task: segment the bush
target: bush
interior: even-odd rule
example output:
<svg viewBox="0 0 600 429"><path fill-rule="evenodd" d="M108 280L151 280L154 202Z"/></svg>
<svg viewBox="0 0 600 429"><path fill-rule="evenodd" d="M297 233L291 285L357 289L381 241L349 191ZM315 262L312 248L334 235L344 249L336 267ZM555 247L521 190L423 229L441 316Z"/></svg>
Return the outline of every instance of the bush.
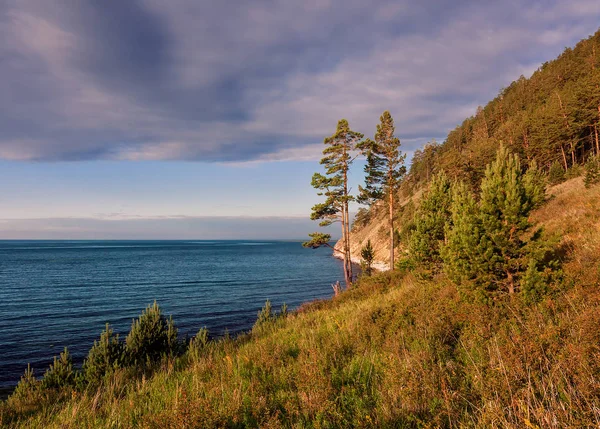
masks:
<svg viewBox="0 0 600 429"><path fill-rule="evenodd" d="M268 323L272 322L275 318L275 314L272 309L271 301L267 299L264 305L257 315L257 320L254 325L253 330Z"/></svg>
<svg viewBox="0 0 600 429"><path fill-rule="evenodd" d="M586 187L590 187L595 184L600 183L600 156L593 156L588 159L585 165L585 171L584 182Z"/></svg>
<svg viewBox="0 0 600 429"><path fill-rule="evenodd" d="M551 165L548 174L548 183L551 185L556 185L565 181L565 172L563 168L558 161L554 161Z"/></svg>
<svg viewBox="0 0 600 429"><path fill-rule="evenodd" d="M114 336L113 331L107 322L106 327L98 341L94 341L94 345L90 350L82 368L85 380L89 383L99 383L106 374L110 374L116 369L122 366L124 358L124 348L122 343L120 343L118 335Z"/></svg>
<svg viewBox="0 0 600 429"><path fill-rule="evenodd" d="M566 179L571 179L582 176L584 172L581 166L577 164L576 164L570 167L565 174Z"/></svg>
<svg viewBox="0 0 600 429"><path fill-rule="evenodd" d="M24 374L21 378L14 391L12 397L20 399L27 399L32 397L39 392L40 388L40 382L35 378L34 373L29 364Z"/></svg>
<svg viewBox="0 0 600 429"><path fill-rule="evenodd" d="M200 359L201 353L206 347L208 343L209 339L208 334L208 330L204 327L198 331L195 337L191 339L188 345L188 356L192 361L196 362Z"/></svg>
<svg viewBox="0 0 600 429"><path fill-rule="evenodd" d="M46 372L41 382L41 386L43 389L52 388L60 388L68 386L73 386L75 383L75 373L73 369L73 365L71 356L66 346L58 358L54 357L54 361Z"/></svg>
<svg viewBox="0 0 600 429"><path fill-rule="evenodd" d="M396 266L395 268L401 273L407 273L415 270L416 268L416 264L413 259L412 259L408 257L402 257L396 262Z"/></svg>
<svg viewBox="0 0 600 429"><path fill-rule="evenodd" d="M172 356L176 354L179 346L177 339L177 330L171 318L167 319L162 313L155 300L153 305L149 306L142 313L138 319L133 321L131 329L125 341L125 351L130 364L135 365L144 365L154 363L164 356Z"/></svg>

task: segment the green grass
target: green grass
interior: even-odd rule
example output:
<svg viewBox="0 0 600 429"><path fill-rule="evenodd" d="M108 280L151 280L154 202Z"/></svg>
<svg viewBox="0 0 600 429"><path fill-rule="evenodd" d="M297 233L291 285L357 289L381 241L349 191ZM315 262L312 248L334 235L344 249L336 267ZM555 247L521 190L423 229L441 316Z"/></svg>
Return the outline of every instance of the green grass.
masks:
<svg viewBox="0 0 600 429"><path fill-rule="evenodd" d="M163 361L153 372L143 375L130 369L119 369L98 388L81 391L73 389L39 392L11 398L0 405L0 427L146 427L150 428L221 427L279 427L302 428L374 427L415 428L575 428L600 426L600 297L598 259L590 256L590 246L597 246L600 231L595 200L600 194L598 187L586 191L577 179L560 185L555 197L534 216L551 231L566 230L563 240L569 243L564 259L567 278L563 286L537 304L526 304L517 296L499 298L487 305L474 302L443 276L424 281L410 274L386 273L361 280L358 286L334 299L308 304L285 317L266 320L241 338L216 340L189 355ZM570 193L569 217L556 214Z"/></svg>

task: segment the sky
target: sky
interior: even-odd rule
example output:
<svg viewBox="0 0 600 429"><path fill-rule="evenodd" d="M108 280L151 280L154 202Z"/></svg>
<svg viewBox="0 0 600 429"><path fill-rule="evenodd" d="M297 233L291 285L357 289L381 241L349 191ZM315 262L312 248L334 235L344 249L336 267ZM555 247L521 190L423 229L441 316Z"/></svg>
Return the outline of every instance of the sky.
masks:
<svg viewBox="0 0 600 429"><path fill-rule="evenodd" d="M520 0L485 1L431 0L366 1L350 0L256 1L129 0L123 1L70 0L0 0L0 238L100 239L207 238L301 238L318 227L308 219L310 207L320 200L310 185L311 175L322 168L318 165L324 137L333 134L338 119L346 118L353 129L372 137L381 112L391 111L403 148L409 156L431 138L442 142L449 131L521 75L528 76L542 64L599 29L600 4L598 0L542 1ZM354 190L362 180L361 163L356 164L351 180Z"/></svg>

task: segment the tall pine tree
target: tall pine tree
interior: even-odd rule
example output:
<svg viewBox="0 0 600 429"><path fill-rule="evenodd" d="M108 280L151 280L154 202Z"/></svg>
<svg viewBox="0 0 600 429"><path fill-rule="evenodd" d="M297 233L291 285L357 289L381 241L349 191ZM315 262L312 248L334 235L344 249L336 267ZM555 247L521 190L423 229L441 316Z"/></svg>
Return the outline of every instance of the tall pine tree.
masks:
<svg viewBox="0 0 600 429"><path fill-rule="evenodd" d="M405 161L406 155L400 151L400 141L395 135L395 128L393 119L389 111L384 111L381 117L373 140L368 139L361 143L359 147L366 156L367 162L365 169L366 176L364 188L359 188L360 193L358 199L362 203L371 204L378 200L383 200L387 202L389 218L389 261L390 269L394 268L394 207L396 194L401 180L406 172Z"/></svg>
<svg viewBox="0 0 600 429"><path fill-rule="evenodd" d="M324 143L326 147L323 151L324 158L319 162L325 167L325 174L315 173L312 179L312 186L319 191L318 195L325 196L325 201L312 207L311 220L321 220L319 226L328 226L335 222L340 222L342 229L342 237L344 272L346 287L351 285L353 277L350 250L350 232L349 203L354 197L349 193L348 172L353 160L353 153L361 144L363 134L351 130L347 120L343 119L338 122L336 132L332 136L325 138ZM302 244L306 247L316 248L327 244L330 238L328 234L315 233L309 234L311 240Z"/></svg>

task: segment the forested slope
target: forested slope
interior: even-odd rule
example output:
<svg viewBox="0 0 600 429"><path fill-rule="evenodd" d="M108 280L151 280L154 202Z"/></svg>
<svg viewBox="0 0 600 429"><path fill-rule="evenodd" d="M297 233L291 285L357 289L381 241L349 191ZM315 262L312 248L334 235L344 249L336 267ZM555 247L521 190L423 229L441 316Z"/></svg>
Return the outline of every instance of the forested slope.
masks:
<svg viewBox="0 0 600 429"><path fill-rule="evenodd" d="M453 177L461 177L473 184L477 184L482 177L485 166L491 162L500 143L529 162L536 160L547 172L553 163L558 163L565 171L584 163L590 154L600 154L600 30L592 36L580 42L573 48L567 48L557 59L545 63L529 78L521 77L506 88L502 89L496 98L477 110L476 114L451 131L443 144L430 144L415 153L409 179L416 184L425 182L433 173L442 169Z"/></svg>
<svg viewBox="0 0 600 429"><path fill-rule="evenodd" d="M535 161L538 167L548 174L549 183L555 184L583 173L582 167L591 156L600 154L600 30L592 36L580 42L573 48L567 48L557 59L544 63L529 79L522 76L500 92L495 98L450 132L443 143L431 142L415 152L409 172L400 190L400 203L396 214L397 236L396 246L400 249L399 258L406 249L409 232L413 227L412 218L423 190L435 174L444 171L450 178L466 181L474 191L478 188L486 167L494 158L501 144L520 157L524 168ZM360 249L370 239L376 248L376 260L385 261L387 241L384 234L386 218L380 203L366 211L362 209L357 217L351 239L353 260L360 261Z"/></svg>

